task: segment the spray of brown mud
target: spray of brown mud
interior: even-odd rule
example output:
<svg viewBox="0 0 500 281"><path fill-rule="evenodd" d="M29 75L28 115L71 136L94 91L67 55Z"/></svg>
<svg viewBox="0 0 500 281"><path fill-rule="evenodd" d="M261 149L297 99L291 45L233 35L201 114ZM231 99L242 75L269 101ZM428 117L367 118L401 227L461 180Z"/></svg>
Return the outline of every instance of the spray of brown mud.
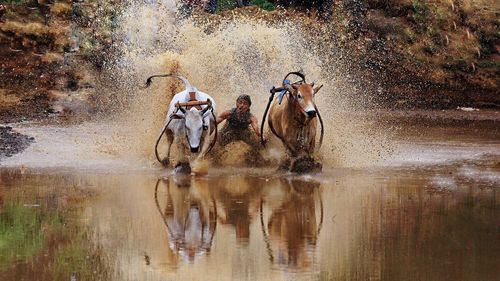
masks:
<svg viewBox="0 0 500 281"><path fill-rule="evenodd" d="M228 20L206 14L188 17L182 16L177 9L174 1L148 3L134 1L129 3L121 16L118 36L120 53L106 73L114 80L113 89L103 89L102 99L120 106L118 110L110 114L118 131L122 131L123 125L131 130L125 136L114 132L112 137L103 136L101 143L112 143L113 153L128 155L132 153L154 163L154 143L165 120L170 98L182 89L182 85L173 79L156 79L151 87L143 89L146 78L151 75L163 73L177 73L188 78L193 85L216 99L218 112L232 108L238 95L244 93L252 96L252 112L260 122L269 97L269 90L274 86L279 86L285 74L291 71L303 70L309 82L325 85L316 96L316 102L325 122L325 138L318 156L326 167L359 167L373 164L390 153L388 138L369 123L356 117L362 108L349 99L360 91L341 70L349 66L331 52L344 52L325 45L315 44L302 24L293 20L270 23L246 17L239 17ZM237 152L250 149L243 144L236 143L230 146L231 153L226 153L223 159L227 165L238 165ZM283 152L282 145L274 141L265 152L267 158L280 158Z"/></svg>

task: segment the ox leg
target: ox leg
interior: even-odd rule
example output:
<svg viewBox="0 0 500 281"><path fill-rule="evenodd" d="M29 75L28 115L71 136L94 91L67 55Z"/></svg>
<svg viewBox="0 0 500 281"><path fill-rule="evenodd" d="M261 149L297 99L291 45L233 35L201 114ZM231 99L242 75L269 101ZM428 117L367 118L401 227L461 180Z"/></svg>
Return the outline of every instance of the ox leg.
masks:
<svg viewBox="0 0 500 281"><path fill-rule="evenodd" d="M278 167L278 171L282 172L286 172L290 170L291 161L289 157L282 159Z"/></svg>
<svg viewBox="0 0 500 281"><path fill-rule="evenodd" d="M210 134L208 133L207 133L203 141L201 151L198 156L197 159L197 160L201 160L205 158L206 155L209 148L211 142L210 138Z"/></svg>
<svg viewBox="0 0 500 281"><path fill-rule="evenodd" d="M203 141L202 148L197 160L201 160L205 158L205 157L208 152L218 139L216 138L220 137L220 134L215 130L217 130L217 126L214 119L212 118L207 118L206 121L209 125L209 127L203 139Z"/></svg>
<svg viewBox="0 0 500 281"><path fill-rule="evenodd" d="M168 129L166 133L165 133L167 137L168 147L167 154L166 158L162 159L162 161L163 165L168 166L170 163L170 159L171 147L173 143L174 139L174 134L170 131Z"/></svg>
<svg viewBox="0 0 500 281"><path fill-rule="evenodd" d="M290 152L288 150L285 152L285 156L282 159L279 165L278 170L278 171L285 172L289 171L291 167L292 159Z"/></svg>
<svg viewBox="0 0 500 281"><path fill-rule="evenodd" d="M185 153L185 147L182 143L181 139L178 135L174 138L176 139L176 143L178 150L178 157L176 160L176 167L181 165L185 165L185 164L189 165L189 161Z"/></svg>

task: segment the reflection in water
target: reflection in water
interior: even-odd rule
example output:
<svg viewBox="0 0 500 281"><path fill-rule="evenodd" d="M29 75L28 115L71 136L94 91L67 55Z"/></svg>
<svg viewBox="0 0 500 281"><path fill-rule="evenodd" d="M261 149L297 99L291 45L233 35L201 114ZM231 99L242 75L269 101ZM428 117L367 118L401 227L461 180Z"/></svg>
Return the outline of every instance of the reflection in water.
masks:
<svg viewBox="0 0 500 281"><path fill-rule="evenodd" d="M71 280L72 275L81 280L332 280L496 280L500 250L498 220L499 193L490 176L478 185L464 176L463 168L471 166L468 162L426 169L387 169L380 171L339 171L317 175L314 179L277 177L266 174L237 176L175 177L159 180L157 176L148 173L108 174L41 172L20 174L18 170L1 174L0 195L3 201L0 218L15 217L28 212L43 218L34 220L32 215L23 217L35 222L33 230L49 234L39 252L25 262L14 263L9 259L4 271L0 270L0 280ZM488 171L498 177L496 161L488 161L473 167L479 171ZM8 246L19 249L36 241L29 237ZM83 205L68 213L66 207ZM63 224L49 218L64 218Z"/></svg>
<svg viewBox="0 0 500 281"><path fill-rule="evenodd" d="M199 188L200 182L195 179L191 180L190 176L175 176L165 180L159 179L156 184L155 191L155 203L166 227L168 233L170 248L175 252L187 257L190 261L194 261L195 255L200 254L209 253L215 232L217 223L216 219L217 215L217 210L215 201L210 195L205 193L206 188ZM158 196L158 190L162 185L166 190L165 202L161 206Z"/></svg>
<svg viewBox="0 0 500 281"><path fill-rule="evenodd" d="M320 183L295 179L280 179L280 187L286 191L282 194L284 198L279 198L281 203L278 208L273 208L266 228L263 211L264 200L261 201L260 212L260 217L262 229L265 239L271 261L286 267L304 270L313 268L315 251L323 220L323 205L320 190ZM319 221L317 219L316 212L318 208L320 212ZM276 250L272 249L272 242L276 243ZM316 196L318 199L316 203ZM278 198L271 198L275 200Z"/></svg>
<svg viewBox="0 0 500 281"><path fill-rule="evenodd" d="M255 178L239 177L231 177L231 178L220 180L217 185L211 188L218 202L219 202L220 210L218 217L219 220L222 225L231 225L235 227L236 239L238 243L247 243L250 238L250 226L257 213L262 184Z"/></svg>
<svg viewBox="0 0 500 281"><path fill-rule="evenodd" d="M47 184L48 179L47 175L22 175L17 171L0 170L0 280L110 280L110 268L101 247L93 243L87 228L79 224L74 217L81 205L94 197L94 193L67 184L68 177L60 176L54 184Z"/></svg>

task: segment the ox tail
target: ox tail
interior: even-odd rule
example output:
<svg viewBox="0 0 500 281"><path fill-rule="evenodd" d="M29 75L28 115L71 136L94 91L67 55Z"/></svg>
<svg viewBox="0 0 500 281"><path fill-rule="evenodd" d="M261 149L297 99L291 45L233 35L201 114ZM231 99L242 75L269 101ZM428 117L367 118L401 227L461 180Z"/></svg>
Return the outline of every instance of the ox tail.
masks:
<svg viewBox="0 0 500 281"><path fill-rule="evenodd" d="M154 75L147 78L145 85L143 88L148 88L152 83L152 79L158 77L169 77L176 78L182 81L186 89L191 87L191 85L187 78L184 77L176 74L162 74L158 75Z"/></svg>
<svg viewBox="0 0 500 281"><path fill-rule="evenodd" d="M323 120L318 109L316 105L315 104L315 109L317 113L318 118L320 122L321 128L320 132L320 136L319 145L317 149L318 151L321 147L323 142L324 134L324 127Z"/></svg>
<svg viewBox="0 0 500 281"><path fill-rule="evenodd" d="M166 130L168 126L173 119L171 117L170 120L166 123L158 137L158 138L155 144L155 155L158 161L163 164L163 163L159 156L158 149L158 145Z"/></svg>

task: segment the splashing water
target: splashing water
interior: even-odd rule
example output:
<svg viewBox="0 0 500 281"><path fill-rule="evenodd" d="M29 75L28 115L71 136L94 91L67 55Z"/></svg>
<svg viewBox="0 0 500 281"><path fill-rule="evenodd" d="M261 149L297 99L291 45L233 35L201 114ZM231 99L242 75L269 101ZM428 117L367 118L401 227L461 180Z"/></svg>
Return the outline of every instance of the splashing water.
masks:
<svg viewBox="0 0 500 281"><path fill-rule="evenodd" d="M117 118L138 129L138 133L119 144L128 154L132 151L141 155L146 155L153 161L151 148L164 119L170 97L183 88L175 79L155 79L152 87L145 90L141 89L146 77L154 74L175 72L187 77L192 84L202 91L209 93L217 102L219 112L232 108L238 95L245 93L252 96L252 112L260 121L268 100L270 87L279 86L286 72L302 69L306 73L308 81L326 85L317 95L316 101L325 121L325 139L320 155L327 166L364 166L382 158L390 151L388 139L363 120L351 116L362 109L349 99L359 91L339 70L348 67L336 59L330 46L315 45L307 35L303 25L292 20L271 23L244 17L229 20L203 15L203 21L196 17L181 18L173 0L152 4L134 0L126 9L120 19L121 54L109 71L118 82L121 102L126 105Z"/></svg>
<svg viewBox="0 0 500 281"><path fill-rule="evenodd" d="M177 73L186 77L198 89L211 95L217 102L219 112L234 107L236 97L243 93L252 95L252 112L260 122L269 97L269 90L274 86L279 86L285 74L291 71L303 70L309 83L313 81L324 86L316 97L316 102L325 122L325 137L319 156L325 167L347 167L371 165L388 155L390 144L387 137L357 115L362 109L351 99L361 91L352 83L352 76L341 70L349 68L349 62L341 59L343 50L336 49L329 45L320 45L304 24L296 20L268 22L242 16L229 20L209 15L185 17L178 11L175 1L132 1L125 4L116 35L118 55L110 55L108 67L102 72L99 99L101 103L109 105L106 120L99 116L99 122L86 124L87 128L100 127L104 121L108 131L93 136L92 142L85 146L73 146L73 150L92 150L103 157L110 155L126 159L135 158L142 164L146 160L150 165L156 162L153 151L155 141L166 117L169 99L183 86L174 79L155 79L151 88L143 89L146 78L151 75L163 73ZM276 150L284 151L279 143L268 155L281 156ZM163 144L159 149L165 154L167 146ZM174 145L172 153L176 153Z"/></svg>

